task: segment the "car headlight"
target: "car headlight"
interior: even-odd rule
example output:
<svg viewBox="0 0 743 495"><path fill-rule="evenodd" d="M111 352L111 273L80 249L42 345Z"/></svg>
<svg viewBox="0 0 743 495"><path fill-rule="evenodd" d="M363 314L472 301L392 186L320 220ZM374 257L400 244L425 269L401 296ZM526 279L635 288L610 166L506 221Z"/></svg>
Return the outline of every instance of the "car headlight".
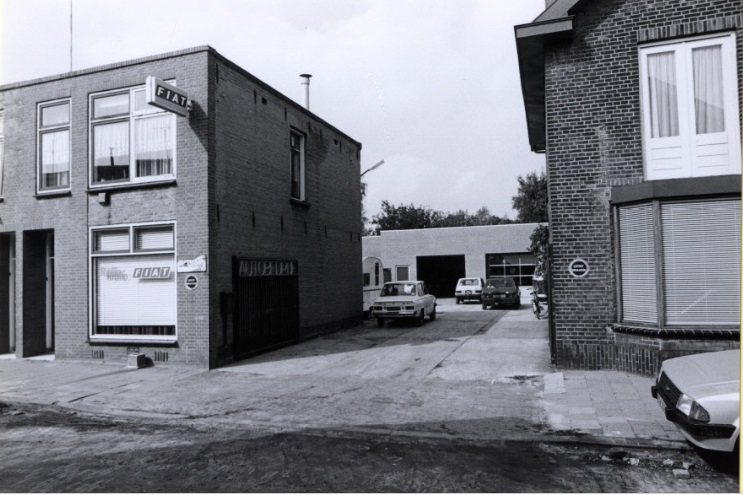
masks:
<svg viewBox="0 0 743 495"><path fill-rule="evenodd" d="M676 408L690 418L690 419L701 422L709 422L710 418L708 412L699 404L686 394L682 394L677 401Z"/></svg>

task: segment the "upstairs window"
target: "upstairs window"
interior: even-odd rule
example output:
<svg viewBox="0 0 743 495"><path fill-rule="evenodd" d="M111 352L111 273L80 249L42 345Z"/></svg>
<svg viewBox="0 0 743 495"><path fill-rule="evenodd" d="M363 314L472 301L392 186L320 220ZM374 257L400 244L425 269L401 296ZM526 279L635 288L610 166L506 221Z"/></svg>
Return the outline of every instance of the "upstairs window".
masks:
<svg viewBox="0 0 743 495"><path fill-rule="evenodd" d="M37 192L44 193L70 190L70 100L42 103L38 107L38 177Z"/></svg>
<svg viewBox="0 0 743 495"><path fill-rule="evenodd" d="M290 131L291 175L291 198L302 201L306 200L305 191L305 138L303 134L295 131Z"/></svg>
<svg viewBox="0 0 743 495"><path fill-rule="evenodd" d="M141 87L95 95L91 99L91 186L124 183L137 183L172 179L175 175L175 115L147 104L145 98L145 87Z"/></svg>
<svg viewBox="0 0 743 495"><path fill-rule="evenodd" d="M740 173L740 136L735 47L735 35L729 35L649 46L640 49L643 137L646 179L653 180L734 174Z"/></svg>

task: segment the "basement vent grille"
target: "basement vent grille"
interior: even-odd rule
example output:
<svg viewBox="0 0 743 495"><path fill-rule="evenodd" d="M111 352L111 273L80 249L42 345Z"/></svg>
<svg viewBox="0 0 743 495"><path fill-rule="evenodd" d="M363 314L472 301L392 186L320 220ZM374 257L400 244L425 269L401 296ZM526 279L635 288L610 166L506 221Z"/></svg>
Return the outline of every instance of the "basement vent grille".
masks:
<svg viewBox="0 0 743 495"><path fill-rule="evenodd" d="M104 350L92 350L92 359L104 359Z"/></svg>
<svg viewBox="0 0 743 495"><path fill-rule="evenodd" d="M157 362L168 362L168 358L169 358L168 352L162 351L155 351L154 354L154 361Z"/></svg>

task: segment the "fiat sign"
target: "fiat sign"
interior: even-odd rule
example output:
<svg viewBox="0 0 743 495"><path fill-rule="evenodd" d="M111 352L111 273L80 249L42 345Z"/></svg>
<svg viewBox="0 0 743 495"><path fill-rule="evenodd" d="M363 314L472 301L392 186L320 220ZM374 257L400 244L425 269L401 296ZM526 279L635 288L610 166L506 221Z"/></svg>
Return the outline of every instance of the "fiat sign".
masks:
<svg viewBox="0 0 743 495"><path fill-rule="evenodd" d="M172 85L152 76L148 76L146 80L146 103L183 116L188 116L188 96L186 92Z"/></svg>

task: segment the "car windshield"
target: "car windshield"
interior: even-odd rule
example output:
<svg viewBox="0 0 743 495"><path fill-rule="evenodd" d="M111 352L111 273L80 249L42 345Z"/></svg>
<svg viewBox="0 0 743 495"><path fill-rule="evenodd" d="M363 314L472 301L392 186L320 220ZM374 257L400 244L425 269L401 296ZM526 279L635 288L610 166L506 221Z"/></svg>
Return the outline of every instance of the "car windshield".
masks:
<svg viewBox="0 0 743 495"><path fill-rule="evenodd" d="M486 283L486 287L493 288L515 288L515 282L511 279L497 278L492 279L488 279Z"/></svg>
<svg viewBox="0 0 743 495"><path fill-rule="evenodd" d="M392 284L388 284L384 285L381 292L381 296L387 296L410 295L416 295L416 285L413 283L396 283Z"/></svg>
<svg viewBox="0 0 743 495"><path fill-rule="evenodd" d="M468 286L478 285L479 280L477 279L464 279L460 280L460 285L467 286Z"/></svg>

